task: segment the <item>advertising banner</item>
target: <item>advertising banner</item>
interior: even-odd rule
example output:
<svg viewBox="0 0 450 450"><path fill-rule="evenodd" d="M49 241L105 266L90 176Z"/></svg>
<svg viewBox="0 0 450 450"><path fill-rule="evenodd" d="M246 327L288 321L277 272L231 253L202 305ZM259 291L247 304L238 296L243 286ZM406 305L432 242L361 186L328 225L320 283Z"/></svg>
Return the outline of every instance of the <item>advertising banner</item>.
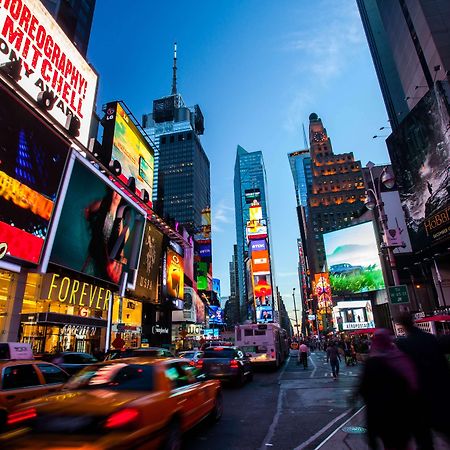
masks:
<svg viewBox="0 0 450 450"><path fill-rule="evenodd" d="M450 135L449 131L450 115L450 108L449 104L450 92L449 83L445 81L437 81L434 86L417 104L387 140L388 148L400 193L400 196L413 249L419 251L431 245L450 240Z"/></svg>
<svg viewBox="0 0 450 450"><path fill-rule="evenodd" d="M224 316L223 309L218 306L208 306L209 324L210 325L223 325L224 323Z"/></svg>
<svg viewBox="0 0 450 450"><path fill-rule="evenodd" d="M0 243L4 244L4 257L11 257L36 264L39 263L63 172L70 146L40 121L0 86Z"/></svg>
<svg viewBox="0 0 450 450"><path fill-rule="evenodd" d="M184 300L184 278L183 257L176 253L168 247L167 251L166 262L165 292L168 297L173 299L177 299Z"/></svg>
<svg viewBox="0 0 450 450"><path fill-rule="evenodd" d="M154 151L149 143L144 137L124 110L120 103L114 102L106 104L105 130L103 140L103 144L105 148L112 148L111 159L116 160L121 164L122 172L120 178L126 183L131 176L136 180L136 188L140 191L144 188L149 194L150 200L152 197L154 162Z"/></svg>
<svg viewBox="0 0 450 450"><path fill-rule="evenodd" d="M253 277L253 293L255 300L256 306L265 305L270 305L271 302L272 290L270 275L257 275Z"/></svg>
<svg viewBox="0 0 450 450"><path fill-rule="evenodd" d="M20 78L16 83L36 102L40 93L46 91L50 93L50 102L48 113L64 127L69 113L76 117L80 121L79 139L82 144L88 145L89 133L95 98L97 81L97 75L78 51L44 6L40 0L24 0L20 1L6 1L0 9L0 64L20 59Z"/></svg>
<svg viewBox="0 0 450 450"><path fill-rule="evenodd" d="M202 324L206 321L205 305L198 294L194 291L193 297L193 301L195 309L196 323L198 324Z"/></svg>
<svg viewBox="0 0 450 450"><path fill-rule="evenodd" d="M318 306L319 309L323 309L328 307L332 305L332 294L329 275L326 271L322 273L318 273L314 275L314 280L313 293L317 296Z"/></svg>
<svg viewBox="0 0 450 450"><path fill-rule="evenodd" d="M333 315L335 322L339 324L339 328L343 330L352 330L372 328L375 327L374 318L372 308L370 301L344 301L338 303L333 309Z"/></svg>
<svg viewBox="0 0 450 450"><path fill-rule="evenodd" d="M163 240L164 235L153 225L149 222L147 222L145 230L138 270L136 286L134 291L134 295L145 300L156 303L159 303L158 292L158 283L160 271L160 266L162 258Z"/></svg>
<svg viewBox="0 0 450 450"><path fill-rule="evenodd" d="M249 245L250 247L250 252L257 251L263 251L268 250L267 241L264 239L254 239L256 240L252 240Z"/></svg>
<svg viewBox="0 0 450 450"><path fill-rule="evenodd" d="M261 221L263 217L262 216L262 208L257 201L253 201L255 202L249 207L249 220L252 222L256 221Z"/></svg>
<svg viewBox="0 0 450 450"><path fill-rule="evenodd" d="M267 250L263 251L252 251L251 255L252 263L252 271L254 275L262 275L270 273L270 269L269 254Z"/></svg>
<svg viewBox="0 0 450 450"><path fill-rule="evenodd" d="M206 262L197 262L196 265L196 269L197 287L198 291L207 290L208 288L208 274L209 264Z"/></svg>
<svg viewBox="0 0 450 450"><path fill-rule="evenodd" d="M74 165L60 217L50 258L51 262L102 280L118 284L123 271L137 268L137 261L132 261L133 248L140 247L144 224L144 217L131 203L102 179L94 170L77 159Z"/></svg>
<svg viewBox="0 0 450 450"><path fill-rule="evenodd" d="M257 323L264 323L273 322L273 310L271 306L257 306L256 309L256 317Z"/></svg>
<svg viewBox="0 0 450 450"><path fill-rule="evenodd" d="M249 221L246 228L247 232L247 239L250 240L259 240L263 239L267 237L267 228L265 224L266 223L256 222L251 222Z"/></svg>
<svg viewBox="0 0 450 450"><path fill-rule="evenodd" d="M330 282L333 295L340 295L350 293L359 293L384 289L385 285L381 267L376 239L372 222L365 222L356 225L335 231L323 234L327 264L330 276Z"/></svg>
<svg viewBox="0 0 450 450"><path fill-rule="evenodd" d="M212 256L211 242L206 244L199 244L198 247L198 253L201 259L206 258L211 258Z"/></svg>

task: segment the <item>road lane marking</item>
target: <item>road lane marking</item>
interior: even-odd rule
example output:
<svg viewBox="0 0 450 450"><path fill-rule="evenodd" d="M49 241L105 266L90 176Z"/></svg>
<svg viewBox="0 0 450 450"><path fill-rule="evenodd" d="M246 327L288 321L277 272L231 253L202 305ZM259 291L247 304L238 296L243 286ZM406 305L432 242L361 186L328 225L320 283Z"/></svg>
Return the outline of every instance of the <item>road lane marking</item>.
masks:
<svg viewBox="0 0 450 450"><path fill-rule="evenodd" d="M318 450L327 442L339 431L358 414L365 408L365 405L364 405L349 418L342 424L332 433L322 442L317 447L316 446L314 450ZM296 449L294 450L298 450L300 449Z"/></svg>
<svg viewBox="0 0 450 450"><path fill-rule="evenodd" d="M305 448L317 439L326 431L330 428L336 423L344 417L350 412L351 412L351 409L348 409L325 426L307 440L294 449L295 450L302 450Z"/></svg>
<svg viewBox="0 0 450 450"><path fill-rule="evenodd" d="M311 374L310 373L310 378L313 378L315 374L317 368L316 364L315 364L313 359L311 355L309 358L311 362L311 363L313 366L313 370Z"/></svg>

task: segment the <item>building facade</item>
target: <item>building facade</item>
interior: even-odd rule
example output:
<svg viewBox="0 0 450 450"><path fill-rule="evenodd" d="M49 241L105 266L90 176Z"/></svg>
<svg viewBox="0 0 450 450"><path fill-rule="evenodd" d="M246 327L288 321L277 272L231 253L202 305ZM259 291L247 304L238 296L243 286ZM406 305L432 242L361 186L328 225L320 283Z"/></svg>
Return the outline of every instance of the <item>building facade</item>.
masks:
<svg viewBox="0 0 450 450"><path fill-rule="evenodd" d="M251 319L251 312L248 307L253 296L251 291L246 262L249 256L246 234L247 223L250 219L250 206L254 200L258 201L262 209L262 217L268 221L268 226L270 231L270 223L268 213L267 190L267 181L264 163L263 156L261 151L248 152L245 149L238 145L236 154L234 178L235 211L236 225L237 253L238 287L240 306L240 321Z"/></svg>
<svg viewBox="0 0 450 450"><path fill-rule="evenodd" d="M41 0L44 5L79 51L84 56L86 56L88 47L92 24L96 0Z"/></svg>

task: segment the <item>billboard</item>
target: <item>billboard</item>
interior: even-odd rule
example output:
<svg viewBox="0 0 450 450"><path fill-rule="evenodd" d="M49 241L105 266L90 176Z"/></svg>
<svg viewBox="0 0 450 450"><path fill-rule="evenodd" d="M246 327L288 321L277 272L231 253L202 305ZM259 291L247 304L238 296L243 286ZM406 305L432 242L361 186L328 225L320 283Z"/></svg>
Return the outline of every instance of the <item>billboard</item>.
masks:
<svg viewBox="0 0 450 450"><path fill-rule="evenodd" d="M146 222L145 230L140 259L137 276L136 286L134 291L134 295L145 300L156 303L159 303L158 292L158 285L160 270L160 264L162 259L163 239L164 236L152 223Z"/></svg>
<svg viewBox="0 0 450 450"><path fill-rule="evenodd" d="M224 314L223 309L218 306L208 306L209 325L223 325L224 323Z"/></svg>
<svg viewBox="0 0 450 450"><path fill-rule="evenodd" d="M445 81L437 81L434 86L417 104L387 140L388 148L400 193L401 202L406 218L406 223L414 251L419 251L437 243L447 241L450 237L450 135L449 131L450 115L449 97L450 93L449 83Z"/></svg>
<svg viewBox="0 0 450 450"><path fill-rule="evenodd" d="M213 278L212 281L212 291L216 293L218 298L222 297L221 296L221 284L220 279L216 278Z"/></svg>
<svg viewBox="0 0 450 450"><path fill-rule="evenodd" d="M261 221L263 217L262 214L262 208L258 202L256 201L255 200L249 208L249 220L252 222L257 221Z"/></svg>
<svg viewBox="0 0 450 450"><path fill-rule="evenodd" d="M250 240L259 240L263 239L267 237L267 228L265 224L265 223L255 221L253 222L249 221L246 228L247 234L247 239Z"/></svg>
<svg viewBox="0 0 450 450"><path fill-rule="evenodd" d="M271 306L265 305L267 306L257 306L256 309L256 319L257 323L264 323L273 322L273 310Z"/></svg>
<svg viewBox="0 0 450 450"><path fill-rule="evenodd" d="M208 276L209 264L206 262L197 262L196 265L197 288L199 291L208 289Z"/></svg>
<svg viewBox="0 0 450 450"><path fill-rule="evenodd" d="M270 275L257 275L253 277L253 293L255 300L256 306L263 305L268 305L271 303L272 289Z"/></svg>
<svg viewBox="0 0 450 450"><path fill-rule="evenodd" d="M382 272L374 230L372 222L366 222L335 231L323 234L326 257L330 278L330 284L333 295L339 295L349 293L358 293L377 290L384 289L385 285Z"/></svg>
<svg viewBox="0 0 450 450"><path fill-rule="evenodd" d="M126 183L131 176L136 180L136 188L140 191L144 188L149 194L150 200L152 197L154 162L154 152L152 148L125 111L120 103L113 102L106 105L105 129L103 144L105 148L112 148L111 159L119 161L121 165L122 171L120 177Z"/></svg>
<svg viewBox="0 0 450 450"><path fill-rule="evenodd" d="M249 245L251 254L254 251L261 251L268 250L267 241L264 239L254 239L256 240L252 240Z"/></svg>
<svg viewBox="0 0 450 450"><path fill-rule="evenodd" d="M201 259L211 259L212 256L211 241L209 243L199 244L198 245L198 255L199 255Z"/></svg>
<svg viewBox="0 0 450 450"><path fill-rule="evenodd" d="M16 259L38 264L40 260L42 249L46 238L66 160L70 149L69 144L53 132L0 86L0 242L6 245L5 255Z"/></svg>
<svg viewBox="0 0 450 450"><path fill-rule="evenodd" d="M130 203L120 192L115 190L91 167L76 159L73 168L57 228L50 258L50 262L114 284L118 284L123 270L136 269L138 252L134 251L141 245L144 222L144 217L141 212Z"/></svg>
<svg viewBox="0 0 450 450"><path fill-rule="evenodd" d="M314 275L313 294L316 295L318 303L318 308L323 309L331 306L332 302L332 295L329 275L326 271L322 273L318 273Z"/></svg>
<svg viewBox="0 0 450 450"><path fill-rule="evenodd" d="M83 145L88 146L90 126L96 92L97 76L92 69L44 6L40 0L4 2L0 10L0 65L19 59L21 63L20 68L20 78L17 83L35 102L42 91L48 91L50 96L50 102L47 109L51 117L64 127L69 113L78 118L80 125L78 138Z"/></svg>
<svg viewBox="0 0 450 450"><path fill-rule="evenodd" d="M166 295L170 298L184 300L184 276L183 257L173 251L172 249L168 248L166 257L165 280L165 291Z"/></svg>
<svg viewBox="0 0 450 450"><path fill-rule="evenodd" d="M267 250L262 251L252 251L251 255L252 263L252 271L254 275L261 275L270 273L270 265L269 254Z"/></svg>
<svg viewBox="0 0 450 450"><path fill-rule="evenodd" d="M339 330L353 330L373 328L375 327L374 317L370 301L357 300L355 301L349 301L337 302L337 305L333 309L333 316L334 322L338 324Z"/></svg>

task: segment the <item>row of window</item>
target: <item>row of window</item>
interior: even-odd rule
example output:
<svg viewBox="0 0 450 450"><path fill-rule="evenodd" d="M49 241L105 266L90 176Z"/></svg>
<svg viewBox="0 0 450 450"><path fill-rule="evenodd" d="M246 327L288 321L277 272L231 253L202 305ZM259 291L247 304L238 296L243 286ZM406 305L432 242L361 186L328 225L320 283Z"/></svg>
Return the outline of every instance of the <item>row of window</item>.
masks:
<svg viewBox="0 0 450 450"><path fill-rule="evenodd" d="M177 136L177 141L181 142L187 140L192 140L192 132L188 132L184 133L179 133ZM175 142L175 135L171 135L169 136L161 136L160 139L160 144L173 143Z"/></svg>

